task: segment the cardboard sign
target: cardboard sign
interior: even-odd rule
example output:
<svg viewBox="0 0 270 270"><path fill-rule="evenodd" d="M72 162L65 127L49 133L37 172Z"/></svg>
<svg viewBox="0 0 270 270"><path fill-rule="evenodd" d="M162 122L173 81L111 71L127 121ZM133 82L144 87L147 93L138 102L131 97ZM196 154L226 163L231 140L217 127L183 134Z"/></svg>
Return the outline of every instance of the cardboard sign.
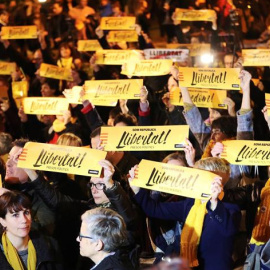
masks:
<svg viewBox="0 0 270 270"><path fill-rule="evenodd" d="M172 60L165 59L163 60L159 60L153 59L155 60L143 60L139 62L129 62L126 64L122 66L122 71L121 73L128 76L157 76L166 75L170 73L170 70L173 63Z"/></svg>
<svg viewBox="0 0 270 270"><path fill-rule="evenodd" d="M130 30L132 31L110 31L106 37L108 42L124 42L122 41L129 42L137 42L138 40L138 36L136 31Z"/></svg>
<svg viewBox="0 0 270 270"><path fill-rule="evenodd" d="M266 93L265 94L265 104L266 102L268 116L270 116L270 94Z"/></svg>
<svg viewBox="0 0 270 270"><path fill-rule="evenodd" d="M211 49L211 45L207 43L202 43L184 44L177 44L169 43L171 44L166 44L166 47L170 49L188 49L189 51L189 55L193 57L196 56L201 55L206 53L210 53Z"/></svg>
<svg viewBox="0 0 270 270"><path fill-rule="evenodd" d="M93 51L102 50L102 48L98 40L78 40L77 46L78 46L77 50L80 51Z"/></svg>
<svg viewBox="0 0 270 270"><path fill-rule="evenodd" d="M231 164L242 165L247 165L270 166L270 141L259 141L237 140L229 140L227 141L223 141L224 149L223 154L222 152L221 157L227 159Z"/></svg>
<svg viewBox="0 0 270 270"><path fill-rule="evenodd" d="M135 177L132 182L132 185L148 189L187 197L192 198L205 199L211 197L211 185L216 175L208 171L196 169L169 164L158 162L151 161L147 160L142 160L139 164L138 168L135 172Z"/></svg>
<svg viewBox="0 0 270 270"><path fill-rule="evenodd" d="M14 63L4 62L0 62L0 75L12 75L10 74L16 71L16 64Z"/></svg>
<svg viewBox="0 0 270 270"><path fill-rule="evenodd" d="M176 8L175 11L174 18L173 18L174 20L187 21L208 21L212 22L216 20L217 16L215 11L210 9L205 9L195 10Z"/></svg>
<svg viewBox="0 0 270 270"><path fill-rule="evenodd" d="M108 99L101 97L95 97L93 92L88 93L88 91L86 91L86 93L84 97L82 98L87 99L94 105L99 106L107 106L112 107L116 106L117 102L117 99ZM65 89L65 93L64 94L69 103L74 104L82 104L82 100L80 96L80 91L81 93L82 87L80 86L76 86L71 89Z"/></svg>
<svg viewBox="0 0 270 270"><path fill-rule="evenodd" d="M44 77L57 79L62 80L73 81L71 70L71 69L64 68L48 64L42 63L40 67L40 76Z"/></svg>
<svg viewBox="0 0 270 270"><path fill-rule="evenodd" d="M225 90L220 90L202 89L190 88L188 89L191 98L196 107L212 108L221 109L227 109L227 105L223 104L224 99L227 97L227 91ZM170 100L173 105L177 105L184 106L183 101L180 89L179 87L174 87L170 92Z"/></svg>
<svg viewBox="0 0 270 270"><path fill-rule="evenodd" d="M18 98L27 97L28 95L28 82L26 81L19 81L17 82L12 82L12 95L14 99Z"/></svg>
<svg viewBox="0 0 270 270"><path fill-rule="evenodd" d="M101 50L96 52L96 64L109 65L121 65L128 62L138 61L143 58L139 50Z"/></svg>
<svg viewBox="0 0 270 270"><path fill-rule="evenodd" d="M33 25L29 26L3 26L1 30L1 37L3 40L10 39L35 39L38 37L37 30L37 26Z"/></svg>
<svg viewBox="0 0 270 270"><path fill-rule="evenodd" d="M140 97L140 90L143 85L143 80L141 79L128 79L126 80L95 80L85 81L85 89L87 97L91 97L91 93L95 98L112 99L139 99Z"/></svg>
<svg viewBox="0 0 270 270"><path fill-rule="evenodd" d="M188 138L189 125L174 125L172 126L137 126L105 127L101 127L101 133L100 137L104 146L106 151L149 151L178 150L184 147L185 143L185 138Z"/></svg>
<svg viewBox="0 0 270 270"><path fill-rule="evenodd" d="M179 70L179 86L198 88L196 87L203 88L208 88L229 90L240 90L240 81L239 77L240 69L236 68L200 68L180 67Z"/></svg>
<svg viewBox="0 0 270 270"><path fill-rule="evenodd" d="M185 49L146 49L143 51L146 59L170 59L174 62L185 62L188 60L189 54L189 50Z"/></svg>
<svg viewBox="0 0 270 270"><path fill-rule="evenodd" d="M101 20L100 24L100 28L103 30L132 30L135 28L136 18L137 17L102 17Z"/></svg>
<svg viewBox="0 0 270 270"><path fill-rule="evenodd" d="M269 66L270 64L270 49L243 49L242 52L243 62L243 66Z"/></svg>
<svg viewBox="0 0 270 270"><path fill-rule="evenodd" d="M68 106L69 104L67 100L68 99L63 98L43 97L29 97L23 99L23 103L24 111L26 114L45 115L63 115L64 111L68 110Z"/></svg>
<svg viewBox="0 0 270 270"><path fill-rule="evenodd" d="M32 142L28 142L25 146L21 155L19 156L18 167L44 171L49 171L88 176L99 177L102 167L98 163L100 160L105 159L107 153L99 150L82 147L77 147L56 145Z"/></svg>

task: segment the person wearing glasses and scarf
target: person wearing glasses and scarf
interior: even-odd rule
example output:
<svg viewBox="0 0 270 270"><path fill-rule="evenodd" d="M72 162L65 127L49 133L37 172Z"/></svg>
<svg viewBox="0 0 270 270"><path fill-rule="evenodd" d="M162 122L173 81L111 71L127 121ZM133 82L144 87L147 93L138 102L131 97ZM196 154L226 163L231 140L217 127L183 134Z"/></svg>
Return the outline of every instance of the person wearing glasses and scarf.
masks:
<svg viewBox="0 0 270 270"><path fill-rule="evenodd" d="M62 269L61 265L56 260L54 255L56 251L54 246L43 238L38 232L30 232L32 220L31 217L31 203L27 196L19 192L13 192L7 191L0 196L0 226L3 232L1 236L0 249L0 270L33 270L37 269L42 270L58 270Z"/></svg>

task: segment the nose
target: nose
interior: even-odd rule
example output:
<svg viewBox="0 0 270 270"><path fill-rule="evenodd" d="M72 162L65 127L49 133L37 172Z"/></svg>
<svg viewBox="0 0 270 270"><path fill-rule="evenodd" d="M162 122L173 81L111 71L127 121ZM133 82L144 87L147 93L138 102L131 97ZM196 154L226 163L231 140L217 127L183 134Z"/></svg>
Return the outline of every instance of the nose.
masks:
<svg viewBox="0 0 270 270"><path fill-rule="evenodd" d="M80 242L79 237L80 236L77 236L76 241L79 242Z"/></svg>

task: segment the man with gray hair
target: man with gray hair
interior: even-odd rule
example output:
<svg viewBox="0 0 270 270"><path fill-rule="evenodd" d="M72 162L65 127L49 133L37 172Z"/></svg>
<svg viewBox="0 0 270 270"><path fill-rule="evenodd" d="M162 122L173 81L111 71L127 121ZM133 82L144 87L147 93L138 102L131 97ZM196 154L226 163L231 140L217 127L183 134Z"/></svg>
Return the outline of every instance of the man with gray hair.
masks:
<svg viewBox="0 0 270 270"><path fill-rule="evenodd" d="M125 223L122 217L117 213L111 209L99 207L85 212L82 216L82 222L79 237L78 235L77 240L80 244L80 253L82 256L90 258L96 265L90 269L101 270L107 270L111 269L120 270L127 270L125 269L133 270L138 269L138 256L137 248L131 245L129 241Z"/></svg>

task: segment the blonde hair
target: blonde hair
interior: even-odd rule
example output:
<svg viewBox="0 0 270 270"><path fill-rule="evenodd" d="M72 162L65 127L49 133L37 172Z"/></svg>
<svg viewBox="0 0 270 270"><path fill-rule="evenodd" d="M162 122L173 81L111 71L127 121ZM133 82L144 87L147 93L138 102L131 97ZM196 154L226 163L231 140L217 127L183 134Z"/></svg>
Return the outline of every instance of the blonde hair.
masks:
<svg viewBox="0 0 270 270"><path fill-rule="evenodd" d="M82 145L82 140L77 136L71 133L65 133L61 135L60 135L57 141L57 145L59 145L74 146L81 147Z"/></svg>
<svg viewBox="0 0 270 270"><path fill-rule="evenodd" d="M222 158L214 157L210 157L203 159L199 160L195 163L194 168L210 171L215 172L221 172L230 174L231 168L230 170L230 165L228 161Z"/></svg>

